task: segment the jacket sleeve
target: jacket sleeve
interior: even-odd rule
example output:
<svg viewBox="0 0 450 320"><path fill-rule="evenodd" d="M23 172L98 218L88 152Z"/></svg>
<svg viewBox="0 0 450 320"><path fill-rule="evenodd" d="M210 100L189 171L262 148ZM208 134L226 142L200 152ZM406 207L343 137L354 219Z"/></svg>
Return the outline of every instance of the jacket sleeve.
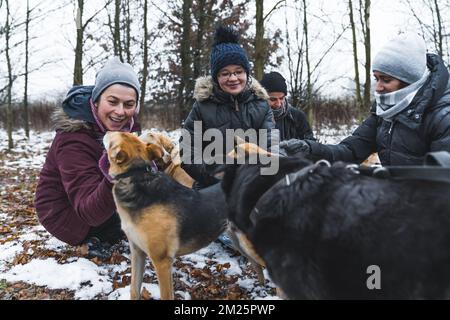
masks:
<svg viewBox="0 0 450 320"><path fill-rule="evenodd" d="M306 140L316 140L315 138L312 130L306 116L304 112L297 110L296 114L295 121L297 136L296 138Z"/></svg>
<svg viewBox="0 0 450 320"><path fill-rule="evenodd" d="M97 150L87 141L80 139L67 139L58 146L56 155L62 183L71 205L80 219L84 221L91 226L99 226L112 216L116 209L112 193L112 185L102 174L98 166L98 157Z"/></svg>
<svg viewBox="0 0 450 320"><path fill-rule="evenodd" d="M202 119L197 102L195 102L192 109L184 123L184 129L180 141L180 149L182 161L181 166L191 177L203 186L211 185L219 181L208 173L211 166L208 167L203 161L202 157L203 149L203 143L200 136L200 144L194 144L194 126L196 121L202 121Z"/></svg>
<svg viewBox="0 0 450 320"><path fill-rule="evenodd" d="M432 120L432 124L430 136L430 151L446 151L450 152L450 106L440 110Z"/></svg>
<svg viewBox="0 0 450 320"><path fill-rule="evenodd" d="M314 159L325 159L332 162L339 161L358 163L363 162L369 155L377 150L376 143L376 138L378 121L376 115L370 115L353 133L352 135L346 138L337 145L328 145L322 144L316 141L307 140L307 141L311 148L311 154Z"/></svg>
<svg viewBox="0 0 450 320"><path fill-rule="evenodd" d="M273 153L278 154L279 152L279 147L280 137L279 130L275 128L275 123L273 114L272 110L268 104L265 100L263 106L264 114L263 121L259 129L267 129L267 150L269 150ZM259 144L261 145L261 141Z"/></svg>

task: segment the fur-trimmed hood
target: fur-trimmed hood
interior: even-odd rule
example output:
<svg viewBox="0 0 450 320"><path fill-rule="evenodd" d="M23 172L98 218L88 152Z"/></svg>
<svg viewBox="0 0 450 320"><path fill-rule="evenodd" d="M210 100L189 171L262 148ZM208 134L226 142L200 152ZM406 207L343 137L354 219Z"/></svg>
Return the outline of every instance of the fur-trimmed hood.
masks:
<svg viewBox="0 0 450 320"><path fill-rule="evenodd" d="M214 81L211 76L204 76L206 77L201 77L196 80L194 91L194 97L197 101L201 102L206 100L214 96ZM251 78L251 84L250 88L259 99L265 100L269 99L268 93L256 79Z"/></svg>
<svg viewBox="0 0 450 320"><path fill-rule="evenodd" d="M53 126L55 130L61 130L65 132L73 132L78 131L82 129L86 129L88 130L92 128L90 124L83 120L74 119L68 116L62 108L58 107L53 113L51 117L52 118Z"/></svg>

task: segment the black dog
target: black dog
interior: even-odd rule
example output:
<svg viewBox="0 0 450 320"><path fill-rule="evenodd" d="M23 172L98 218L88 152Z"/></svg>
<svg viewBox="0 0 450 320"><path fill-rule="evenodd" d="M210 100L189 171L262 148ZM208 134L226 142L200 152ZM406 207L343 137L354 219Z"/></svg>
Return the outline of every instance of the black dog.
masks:
<svg viewBox="0 0 450 320"><path fill-rule="evenodd" d="M227 168L222 183L228 201L229 219L248 237L256 252L265 262L272 279L289 299L441 299L450 297L450 184L429 181L380 179L356 174L340 163L330 167L314 166L307 160L296 158L280 158L280 171L274 176L260 176L261 165L232 166ZM376 275L369 266L379 267L379 286L372 287L371 277Z"/></svg>

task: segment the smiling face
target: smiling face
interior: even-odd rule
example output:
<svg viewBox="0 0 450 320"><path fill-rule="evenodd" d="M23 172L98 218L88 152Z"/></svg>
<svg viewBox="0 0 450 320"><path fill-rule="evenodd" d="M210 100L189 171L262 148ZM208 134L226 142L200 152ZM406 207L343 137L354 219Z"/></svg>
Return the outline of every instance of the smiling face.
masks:
<svg viewBox="0 0 450 320"><path fill-rule="evenodd" d="M242 66L238 65L228 65L221 69L218 74L217 77L220 88L225 92L229 93L234 96L242 92L245 88L247 81L247 74L245 70Z"/></svg>
<svg viewBox="0 0 450 320"><path fill-rule="evenodd" d="M378 71L374 71L373 74L376 82L375 91L380 94L383 94L393 92L401 89L407 86L407 84L395 78L384 73Z"/></svg>
<svg viewBox="0 0 450 320"><path fill-rule="evenodd" d="M136 112L137 105L136 92L134 89L128 86L119 84L113 84L106 89L101 95L98 102L96 104L98 117L108 131L119 131L126 125Z"/></svg>
<svg viewBox="0 0 450 320"><path fill-rule="evenodd" d="M269 104L271 108L275 110L280 108L284 106L285 100L285 94L282 92L269 92Z"/></svg>

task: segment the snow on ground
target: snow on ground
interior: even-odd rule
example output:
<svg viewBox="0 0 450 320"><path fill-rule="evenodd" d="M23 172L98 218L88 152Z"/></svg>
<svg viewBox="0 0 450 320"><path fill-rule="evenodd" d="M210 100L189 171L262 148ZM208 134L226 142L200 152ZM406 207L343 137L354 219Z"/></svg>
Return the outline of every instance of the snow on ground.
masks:
<svg viewBox="0 0 450 320"><path fill-rule="evenodd" d="M23 198L33 198L33 191L26 188L27 183L35 183L37 175L45 160L45 156L54 136L54 132L31 132L29 142L25 137L24 131L20 130L13 133L15 148L7 153L8 140L6 132L0 129L0 173L5 174L7 181L0 184L0 296L2 290L7 290L9 284L20 283L53 289L63 289L73 293L73 299L105 299L118 300L129 299L130 259L127 243L123 241L125 249L113 263L101 263L87 259L75 249L53 237L38 223L31 205L23 202ZM268 280L264 286L259 285L256 276L245 258L225 248L216 241L196 252L179 258L173 265L176 299L190 299L200 290L205 290L202 280L209 281L208 290L220 290L220 283L214 288L214 277L218 277L232 283L227 290L237 290L241 297L252 299L277 299L273 283ZM344 127L339 129L323 128L317 135L318 140L325 143L336 143L353 131L355 127ZM160 299L159 289L154 271L147 262L143 286L149 298ZM175 142L179 138L180 130L166 132ZM29 215L24 218L22 213L16 215L15 212L24 212ZM33 171L34 181L30 176ZM268 278L267 270L264 275Z"/></svg>

